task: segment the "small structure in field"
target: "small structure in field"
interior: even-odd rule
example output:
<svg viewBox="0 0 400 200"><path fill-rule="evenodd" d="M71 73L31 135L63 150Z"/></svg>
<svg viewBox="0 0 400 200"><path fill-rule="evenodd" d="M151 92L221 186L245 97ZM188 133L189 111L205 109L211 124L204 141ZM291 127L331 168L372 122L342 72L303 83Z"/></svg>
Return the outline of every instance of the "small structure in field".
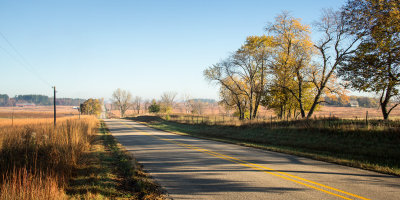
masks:
<svg viewBox="0 0 400 200"><path fill-rule="evenodd" d="M34 107L37 106L33 103L16 103L16 107Z"/></svg>
<svg viewBox="0 0 400 200"><path fill-rule="evenodd" d="M359 105L358 101L354 100L351 100L350 103L350 107L359 107Z"/></svg>

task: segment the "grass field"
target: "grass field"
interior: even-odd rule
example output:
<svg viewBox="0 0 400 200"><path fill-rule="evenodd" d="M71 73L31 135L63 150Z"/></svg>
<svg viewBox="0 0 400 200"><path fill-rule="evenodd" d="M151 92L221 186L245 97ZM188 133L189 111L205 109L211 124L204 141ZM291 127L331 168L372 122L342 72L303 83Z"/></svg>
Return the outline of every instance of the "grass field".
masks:
<svg viewBox="0 0 400 200"><path fill-rule="evenodd" d="M150 116L139 116L131 119L147 123L149 126L160 129L180 134L184 134L202 138L212 139L227 142L297 155L330 162L386 173L391 174L400 175L400 122L394 120L388 124L385 122L377 120L371 120L368 128L363 120L321 119L317 120L299 121L264 123L256 123L233 126L234 125L217 125L204 123L194 124L164 120L158 117Z"/></svg>
<svg viewBox="0 0 400 200"><path fill-rule="evenodd" d="M53 118L53 106L37 106L35 107L0 107L0 118L9 118L11 119L14 115L14 118L18 119L19 118ZM79 112L71 106L57 106L57 117L62 117L69 116L67 117L76 116L80 113Z"/></svg>

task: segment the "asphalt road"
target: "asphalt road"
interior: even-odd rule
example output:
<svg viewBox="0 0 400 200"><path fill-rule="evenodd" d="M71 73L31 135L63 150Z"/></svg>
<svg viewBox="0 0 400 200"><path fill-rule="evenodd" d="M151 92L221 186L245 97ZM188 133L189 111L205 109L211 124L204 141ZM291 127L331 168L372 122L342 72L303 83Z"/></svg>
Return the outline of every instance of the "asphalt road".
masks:
<svg viewBox="0 0 400 200"><path fill-rule="evenodd" d="M230 144L178 135L150 128L142 124L127 120L107 119L106 124L115 138L131 152L144 167L167 191L172 199L308 199L400 199L400 178L393 176L313 160L305 158Z"/></svg>

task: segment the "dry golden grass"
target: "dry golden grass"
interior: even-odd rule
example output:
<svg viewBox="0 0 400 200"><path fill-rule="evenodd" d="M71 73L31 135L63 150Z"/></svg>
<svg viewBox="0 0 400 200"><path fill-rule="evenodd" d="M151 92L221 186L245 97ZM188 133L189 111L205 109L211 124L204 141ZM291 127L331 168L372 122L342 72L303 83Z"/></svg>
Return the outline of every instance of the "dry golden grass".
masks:
<svg viewBox="0 0 400 200"><path fill-rule="evenodd" d="M54 122L54 119L52 118L20 118L16 119L6 118L0 118L0 127L3 126L13 126L11 125L17 126L35 124L50 124ZM61 123L65 121L66 120L75 119L79 119L79 116L75 116L71 117L57 117L57 123L59 122ZM82 119L91 118L91 116L83 115L81 117Z"/></svg>
<svg viewBox="0 0 400 200"><path fill-rule="evenodd" d="M19 119L13 126L9 125L0 124L0 190L1 195L0 199L51 199L64 198L64 194L62 190L69 178L81 155L90 147L90 143L95 133L98 126L98 120L94 117L85 116L80 120L76 118L60 118L55 129L51 120L45 119Z"/></svg>
<svg viewBox="0 0 400 200"><path fill-rule="evenodd" d="M66 196L63 190L59 187L57 177L52 175L34 174L30 173L25 169L19 169L12 172L9 178L3 180L4 183L0 186L0 199L7 200L28 200L32 199L51 200L66 199Z"/></svg>
<svg viewBox="0 0 400 200"><path fill-rule="evenodd" d="M0 118L12 118L13 115L14 117L15 118L52 118L53 116L53 106L39 106L35 107L0 107ZM57 106L57 117L74 116L79 115L78 111L71 106Z"/></svg>
<svg viewBox="0 0 400 200"><path fill-rule="evenodd" d="M334 116L339 118L352 119L358 118L358 119L367 117L366 116L367 111L368 113L368 117L370 118L379 119L383 119L382 114L380 108L373 108L351 107L334 107L322 106L319 111L315 113L317 117L325 117ZM400 116L400 108L396 108L390 113L390 118L394 119L398 119Z"/></svg>

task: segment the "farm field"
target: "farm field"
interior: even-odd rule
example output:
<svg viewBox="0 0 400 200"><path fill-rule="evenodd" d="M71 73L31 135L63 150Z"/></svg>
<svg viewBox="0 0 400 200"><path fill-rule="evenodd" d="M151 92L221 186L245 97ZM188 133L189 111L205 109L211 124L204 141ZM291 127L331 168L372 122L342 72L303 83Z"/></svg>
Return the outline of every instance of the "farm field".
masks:
<svg viewBox="0 0 400 200"><path fill-rule="evenodd" d="M320 118L335 117L343 119L362 119L366 117L368 111L368 118L373 119L382 119L382 114L380 108L374 108L352 107L340 107L326 106L322 106L314 113L313 117ZM207 116L220 116L224 115L226 117L232 116L232 112L225 112L223 107L215 105L211 105L204 108L202 115ZM273 110L267 109L263 107L259 107L258 118L261 119L270 119L271 115L273 118L277 116L276 115ZM185 110L183 106L179 102L172 111L171 114L185 114ZM397 107L391 112L390 117L393 120L400 119L400 107ZM117 110L113 110L109 113L111 117L119 117L121 113ZM129 109L126 113L127 116L133 116L138 115L137 111ZM138 114L146 114L143 108Z"/></svg>
<svg viewBox="0 0 400 200"><path fill-rule="evenodd" d="M52 118L53 116L53 106L38 106L34 107L0 107L0 118L12 118L14 112L14 118ZM73 106L57 106L57 117L71 116L75 116L79 114L80 113L76 110L78 109L73 109Z"/></svg>
<svg viewBox="0 0 400 200"><path fill-rule="evenodd" d="M0 107L0 125L22 125L33 124L42 123L40 124L47 123L53 123L53 106L39 106L37 107ZM78 118L79 114L77 110L72 108L72 106L57 106L57 120L62 121L66 119Z"/></svg>

